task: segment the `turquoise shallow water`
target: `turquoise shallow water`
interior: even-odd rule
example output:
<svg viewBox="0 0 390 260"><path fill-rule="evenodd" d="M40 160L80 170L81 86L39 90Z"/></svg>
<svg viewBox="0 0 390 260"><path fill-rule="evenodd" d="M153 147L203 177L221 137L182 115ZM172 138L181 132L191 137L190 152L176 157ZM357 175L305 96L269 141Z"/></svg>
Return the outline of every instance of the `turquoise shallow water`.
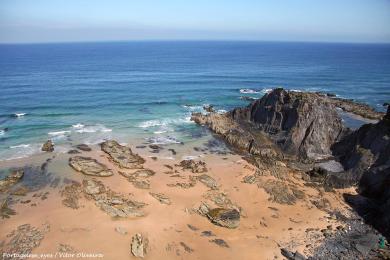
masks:
<svg viewBox="0 0 390 260"><path fill-rule="evenodd" d="M9 45L0 45L0 160L26 156L38 152L41 144L50 137L55 141L59 149L65 151L73 144L83 142L93 144L107 138L116 138L123 142L133 141L158 143L188 143L207 133L189 121L190 112L201 110L204 104L213 104L218 110L228 110L234 107L249 104L241 96L261 97L268 89L280 86L290 89L331 92L343 97L369 103L379 110L384 110L382 103L390 101L390 45L329 44L309 43L220 42L130 42L126 43L96 43Z"/></svg>

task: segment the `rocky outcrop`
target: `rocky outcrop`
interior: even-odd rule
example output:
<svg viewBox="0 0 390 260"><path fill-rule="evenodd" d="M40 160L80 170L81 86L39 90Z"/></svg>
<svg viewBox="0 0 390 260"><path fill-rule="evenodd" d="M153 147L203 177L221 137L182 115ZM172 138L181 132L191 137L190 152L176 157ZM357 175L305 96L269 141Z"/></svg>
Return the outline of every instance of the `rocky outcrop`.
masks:
<svg viewBox="0 0 390 260"><path fill-rule="evenodd" d="M237 108L225 114L220 114L213 112L205 115L198 113L192 114L192 120L199 124L206 125L215 132L222 135L230 144L240 149L245 150L254 155L259 155L263 157L279 158L283 157L279 151L280 149L285 155L296 157L305 161L314 161L326 159L332 157L331 148L332 144L339 140L344 134L345 129L333 103L329 101L329 97L325 95L317 93L308 93L289 91L282 89L275 89L254 102L247 107L243 108Z"/></svg>
<svg viewBox="0 0 390 260"><path fill-rule="evenodd" d="M54 144L51 140L47 140L43 145L41 149L42 151L49 152L53 152L54 150Z"/></svg>
<svg viewBox="0 0 390 260"><path fill-rule="evenodd" d="M111 157L109 158L121 167L121 168L134 169L138 169L143 168L143 163L146 161L140 156L132 152L131 148L124 146L120 145L117 141L113 140L109 140L111 141L106 141L101 144L101 149Z"/></svg>
<svg viewBox="0 0 390 260"><path fill-rule="evenodd" d="M113 172L105 165L92 158L88 157L77 156L69 158L69 165L74 169L86 175L89 175L101 177L105 177L113 175Z"/></svg>
<svg viewBox="0 0 390 260"><path fill-rule="evenodd" d="M191 160L183 160L180 162L180 166L181 166L183 170L191 170L191 172L196 173L200 173L207 172L207 170L206 163L202 161L196 161L189 159Z"/></svg>
<svg viewBox="0 0 390 260"><path fill-rule="evenodd" d="M258 100L254 102L245 108L237 108L231 112L232 118L236 121L247 121L252 123L255 127L264 132L286 153L295 155L302 159L319 160L326 158L331 157L331 145L340 138L344 129L341 118L337 113L333 104L324 96L316 93L309 93L289 91L282 89L275 89Z"/></svg>

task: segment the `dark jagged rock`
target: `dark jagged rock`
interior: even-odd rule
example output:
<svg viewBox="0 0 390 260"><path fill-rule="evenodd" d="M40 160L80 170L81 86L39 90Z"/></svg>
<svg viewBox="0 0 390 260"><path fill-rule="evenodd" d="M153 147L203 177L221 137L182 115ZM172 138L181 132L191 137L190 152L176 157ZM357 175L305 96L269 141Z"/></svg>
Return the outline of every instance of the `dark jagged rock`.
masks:
<svg viewBox="0 0 390 260"><path fill-rule="evenodd" d="M362 127L348 135L339 142L333 145L332 149L334 154L340 161L343 165L346 171L345 177L350 184L357 183L360 179L364 172L370 169L384 165L390 165L390 108L389 108L386 115L382 120L375 124L367 124L362 126ZM372 176L376 176L374 173Z"/></svg>
<svg viewBox="0 0 390 260"><path fill-rule="evenodd" d="M309 93L289 91L282 89L275 89L254 102L245 108L237 108L231 112L232 117L237 121L250 121L254 126L268 134L279 146L286 153L296 155L302 159L318 160L330 157L331 153L330 147L341 135L344 129L341 119L332 105L325 96L314 93Z"/></svg>
<svg viewBox="0 0 390 260"><path fill-rule="evenodd" d="M41 149L42 151L49 152L53 152L54 150L54 145L52 141L51 140L47 140L43 145Z"/></svg>
<svg viewBox="0 0 390 260"><path fill-rule="evenodd" d="M200 113L193 113L192 120L199 124L206 125L215 132L222 135L230 144L240 149L245 150L254 155L260 155L264 157L279 158L283 157L275 146L275 143L285 154L294 156L304 160L320 160L331 157L331 153L330 146L344 134L344 128L340 117L337 112L333 103L329 102L329 98L324 95L316 93L307 93L288 91L281 89L276 89L261 98L251 103L248 107L242 108L237 108L223 115L216 113L209 113L207 116Z"/></svg>
<svg viewBox="0 0 390 260"><path fill-rule="evenodd" d="M110 156L111 159L121 167L123 168L134 169L138 169L143 168L143 164L145 161L142 157L137 154L133 153L131 149L128 147L120 145L117 141L113 140L109 140L111 141L106 141L101 144L101 149Z"/></svg>

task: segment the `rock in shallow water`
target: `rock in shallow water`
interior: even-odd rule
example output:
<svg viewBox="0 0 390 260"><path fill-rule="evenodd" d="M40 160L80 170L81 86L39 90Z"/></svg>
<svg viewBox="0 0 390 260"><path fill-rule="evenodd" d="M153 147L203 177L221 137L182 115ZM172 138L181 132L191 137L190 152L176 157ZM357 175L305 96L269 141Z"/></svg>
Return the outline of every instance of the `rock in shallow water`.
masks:
<svg viewBox="0 0 390 260"><path fill-rule="evenodd" d="M54 145L52 141L50 140L49 140L45 142L42 147L41 150L47 152L53 152L54 150Z"/></svg>
<svg viewBox="0 0 390 260"><path fill-rule="evenodd" d="M76 156L75 157L71 157L69 160L69 165L74 169L84 174L89 175L101 177L105 177L113 175L113 172L105 165L92 158L88 157Z"/></svg>
<svg viewBox="0 0 390 260"><path fill-rule="evenodd" d="M110 156L111 159L121 167L123 168L134 169L139 169L143 168L143 163L145 163L145 160L140 156L139 155L132 152L131 148L124 146L120 145L117 141L113 140L109 140L111 141L106 141L101 144L101 149Z"/></svg>
<svg viewBox="0 0 390 260"><path fill-rule="evenodd" d="M17 169L19 170L14 170L8 175L4 178L5 179L0 180L0 192L7 190L10 187L18 182L23 178L24 174L24 173L23 169Z"/></svg>

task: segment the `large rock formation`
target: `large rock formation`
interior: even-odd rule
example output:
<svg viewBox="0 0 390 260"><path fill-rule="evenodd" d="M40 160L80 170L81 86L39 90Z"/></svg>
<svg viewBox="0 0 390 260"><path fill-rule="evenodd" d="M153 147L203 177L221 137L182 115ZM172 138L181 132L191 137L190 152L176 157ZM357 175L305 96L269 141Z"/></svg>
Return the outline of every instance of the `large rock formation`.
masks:
<svg viewBox="0 0 390 260"><path fill-rule="evenodd" d="M329 98L325 95L317 93L307 93L288 91L281 89L275 89L258 100L251 103L248 107L242 108L237 108L227 113L222 115L212 112L207 115L198 114L193 114L192 118L195 122L209 126L213 131L224 136L229 143L235 146L246 150L252 154L267 154L273 156L280 154L273 144L275 144L287 155L291 155L300 159L308 161L322 160L332 156L330 148L332 144L338 140L344 133L345 129L333 103L329 102Z"/></svg>

